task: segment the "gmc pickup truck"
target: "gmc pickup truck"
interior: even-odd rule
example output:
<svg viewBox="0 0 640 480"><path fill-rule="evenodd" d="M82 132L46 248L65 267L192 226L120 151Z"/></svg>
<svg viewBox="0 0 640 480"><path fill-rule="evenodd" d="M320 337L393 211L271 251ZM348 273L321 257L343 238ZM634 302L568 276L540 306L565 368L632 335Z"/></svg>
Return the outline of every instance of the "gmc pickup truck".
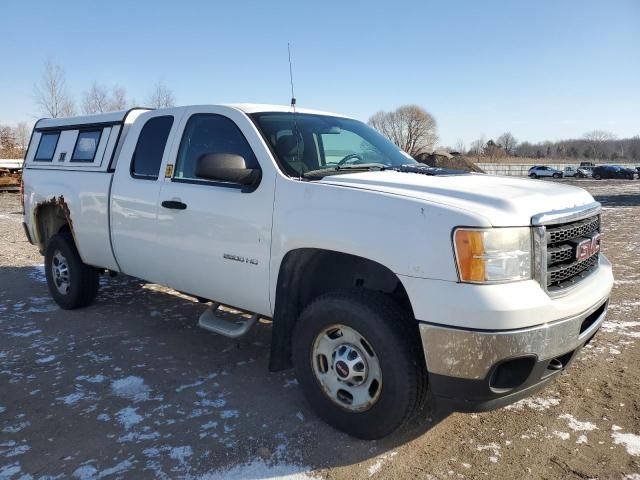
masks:
<svg viewBox="0 0 640 480"><path fill-rule="evenodd" d="M35 125L25 162L23 199L25 235L44 253L47 282L53 299L66 310L90 305L98 293L100 273L121 273L174 288L209 304L198 324L208 330L234 338L244 335L260 318L271 319L270 370L294 368L302 390L319 416L335 427L362 439L380 438L412 422L428 398L457 411L478 411L498 408L531 394L557 377L593 337L604 320L613 279L611 265L600 251L600 205L583 189L553 183L442 170L419 164L374 130L360 122L340 115L278 106L241 104L221 106L192 106L155 110L141 109L74 118L41 120ZM223 304L242 312L237 322L226 321L217 310Z"/></svg>

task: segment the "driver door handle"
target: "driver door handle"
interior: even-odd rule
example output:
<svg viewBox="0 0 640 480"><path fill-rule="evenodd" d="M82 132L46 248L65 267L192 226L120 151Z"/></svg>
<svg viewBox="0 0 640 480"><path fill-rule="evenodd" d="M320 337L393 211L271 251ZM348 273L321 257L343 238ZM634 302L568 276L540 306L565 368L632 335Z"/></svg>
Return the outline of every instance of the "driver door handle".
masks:
<svg viewBox="0 0 640 480"><path fill-rule="evenodd" d="M168 209L184 210L187 208L187 204L184 203L178 200L164 200L166 201L162 201L161 206Z"/></svg>

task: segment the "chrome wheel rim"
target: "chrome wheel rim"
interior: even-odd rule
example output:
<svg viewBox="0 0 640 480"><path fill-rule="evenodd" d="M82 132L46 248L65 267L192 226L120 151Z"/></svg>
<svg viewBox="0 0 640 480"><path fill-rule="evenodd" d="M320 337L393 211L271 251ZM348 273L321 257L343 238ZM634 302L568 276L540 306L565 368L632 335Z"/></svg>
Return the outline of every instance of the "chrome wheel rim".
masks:
<svg viewBox="0 0 640 480"><path fill-rule="evenodd" d="M332 402L349 411L360 412L371 408L379 398L382 387L382 374L378 358L370 344L363 335L353 328L339 324L335 324L326 328L318 334L313 344L311 361L314 374L324 393Z"/></svg>
<svg viewBox="0 0 640 480"><path fill-rule="evenodd" d="M67 259L60 250L56 250L52 256L51 271L54 284L59 293L63 295L67 294L70 288L70 273Z"/></svg>

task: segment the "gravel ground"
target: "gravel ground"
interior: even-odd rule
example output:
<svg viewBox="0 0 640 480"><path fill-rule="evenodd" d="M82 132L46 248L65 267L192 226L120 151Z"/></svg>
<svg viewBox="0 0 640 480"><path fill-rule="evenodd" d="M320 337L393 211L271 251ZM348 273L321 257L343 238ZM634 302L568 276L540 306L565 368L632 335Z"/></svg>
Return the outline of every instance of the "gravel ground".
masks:
<svg viewBox="0 0 640 480"><path fill-rule="evenodd" d="M195 321L205 307L174 291L126 277L105 278L97 302L89 308L71 312L61 311L48 296L39 254L23 237L18 194L0 193L0 479L81 478L189 478L197 479L270 478L389 479L412 478L593 478L640 479L640 261L640 181L578 181L604 203L604 250L614 264L616 279L607 323L570 369L544 391L509 408L482 414L462 414L431 411L407 434L373 442L357 441L332 429L317 419L303 398L292 372L268 373L269 323L261 324L240 342L198 330Z"/></svg>

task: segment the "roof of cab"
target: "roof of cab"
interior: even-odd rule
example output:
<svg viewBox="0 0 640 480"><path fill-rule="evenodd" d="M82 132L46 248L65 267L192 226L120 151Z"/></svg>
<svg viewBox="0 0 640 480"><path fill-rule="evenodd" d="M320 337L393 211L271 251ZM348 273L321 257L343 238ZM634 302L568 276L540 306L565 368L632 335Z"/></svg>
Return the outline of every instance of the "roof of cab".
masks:
<svg viewBox="0 0 640 480"><path fill-rule="evenodd" d="M44 118L39 120L36 125L36 130L77 126L96 124L118 123L122 122L131 110L152 110L149 108L137 107L130 110L124 110L105 113L59 118ZM293 112L291 105L254 104L248 103L234 103L221 105L239 110L247 114L266 112ZM327 115L346 118L347 116L330 112L296 107L296 113ZM171 107L174 108L182 108L180 107Z"/></svg>
<svg viewBox="0 0 640 480"><path fill-rule="evenodd" d="M289 105L263 104L243 103L224 104L224 106L232 107L242 111L247 114L269 112L293 112L293 108ZM333 116L340 117L346 117L345 115L319 110L296 107L296 112L301 113Z"/></svg>

